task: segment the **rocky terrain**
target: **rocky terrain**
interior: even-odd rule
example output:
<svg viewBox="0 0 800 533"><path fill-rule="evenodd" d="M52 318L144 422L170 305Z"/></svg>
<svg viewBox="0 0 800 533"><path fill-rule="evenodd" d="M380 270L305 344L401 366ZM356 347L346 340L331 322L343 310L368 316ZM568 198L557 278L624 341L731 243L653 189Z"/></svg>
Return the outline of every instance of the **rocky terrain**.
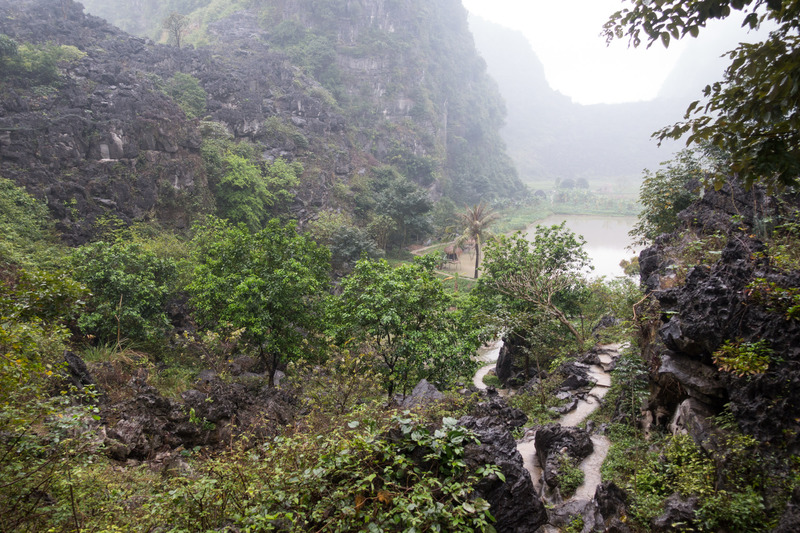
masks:
<svg viewBox="0 0 800 533"><path fill-rule="evenodd" d="M730 411L742 433L756 437L758 452L780 464L796 456L799 449L800 411L796 400L800 385L800 326L789 310L800 281L795 265L786 257L787 251L774 244L768 249L762 239L765 231L771 231L770 220L796 221L797 198L793 195L772 196L756 186L748 192L736 185L726 185L718 191L710 191L680 215L688 229L703 238L719 238L721 249L695 267L687 257L687 242L665 235L640 254L641 279L658 305L650 311L652 320L642 326L644 342L642 350L649 360L651 393L646 412L648 422L676 434L687 434L707 452L725 464L724 431L713 422L713 417ZM712 357L727 345L738 347L739 366L735 370L719 371L722 362ZM740 349L758 344L769 346L768 365L756 367L753 353ZM667 512L695 516L692 504L675 497ZM777 531L787 531L798 524L791 504ZM784 467L774 465L776 478L785 474ZM777 482L765 492L778 491Z"/></svg>
<svg viewBox="0 0 800 533"><path fill-rule="evenodd" d="M91 236L98 221L111 214L125 222L156 219L173 227L186 227L197 214L213 209L213 200L200 152L203 139L221 135L256 143L266 162L278 157L302 162L306 170L291 210L301 222L313 217L321 207L347 206L347 195L333 193L379 164L394 164L436 198L444 194L471 202L481 196L508 196L523 188L497 140L496 130L503 119L499 99L483 110L476 98L490 90L484 68L472 49L441 50L435 57L424 47L408 57L341 58L335 62L345 81L335 94L269 42L270 34L258 24L258 14L241 10L208 24L207 31L216 45L196 49L157 45L146 39L130 36L99 18L84 14L80 3L37 0L0 1L0 32L20 43L74 45L84 56L61 66L60 79L37 87L8 79L0 97L0 173L47 202L67 240L81 243ZM419 25L407 18L408 12L376 6L377 14L364 12L350 19L352 41L341 46L356 46L372 20L381 20L375 31L391 33L402 26L406 33ZM177 72L193 76L205 92L204 112L196 118L189 117L163 89ZM469 45L465 11L456 19L448 18L453 5L431 14L430 24L451 24L447 31ZM381 62L403 60L424 70L411 72ZM424 61L455 61L446 69L434 67L425 75ZM465 91L461 76L470 76L477 92ZM409 81L419 76L433 84L428 90ZM379 98L358 96L369 86ZM387 92L386 84L402 85L400 92ZM297 15L306 9L300 4L286 13ZM468 138L471 150L459 148Z"/></svg>

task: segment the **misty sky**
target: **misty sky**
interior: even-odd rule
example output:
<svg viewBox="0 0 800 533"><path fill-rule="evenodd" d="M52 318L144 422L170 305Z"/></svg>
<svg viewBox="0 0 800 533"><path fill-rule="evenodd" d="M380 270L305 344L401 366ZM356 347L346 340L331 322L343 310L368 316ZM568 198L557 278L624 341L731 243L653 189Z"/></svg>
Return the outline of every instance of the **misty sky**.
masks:
<svg viewBox="0 0 800 533"><path fill-rule="evenodd" d="M485 19L524 33L544 65L548 82L552 87L582 104L622 102L653 99L683 52L691 56L695 64L701 59L709 63L708 71L720 72L707 82L718 80L724 64L718 58L721 52L733 48L739 40L747 40L747 33L735 19L717 22L697 39L687 38L671 44L667 51L659 42L648 49L641 45L639 49L628 48L626 41L616 41L607 47L603 38L599 35L610 14L623 8L628 3L618 0L462 0L464 6L471 12ZM710 49L707 44L712 41L717 44ZM729 44L721 46L721 41Z"/></svg>

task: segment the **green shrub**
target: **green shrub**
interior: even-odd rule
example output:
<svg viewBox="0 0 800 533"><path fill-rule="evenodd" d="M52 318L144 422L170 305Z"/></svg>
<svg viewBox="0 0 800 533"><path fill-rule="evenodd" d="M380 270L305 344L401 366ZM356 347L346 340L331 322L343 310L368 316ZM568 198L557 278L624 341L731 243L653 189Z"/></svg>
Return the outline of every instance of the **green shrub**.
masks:
<svg viewBox="0 0 800 533"><path fill-rule="evenodd" d="M562 498L569 498L574 494L578 487L582 485L585 477L584 473L580 468L579 461L566 454L562 454L559 460L559 487Z"/></svg>
<svg viewBox="0 0 800 533"><path fill-rule="evenodd" d="M87 312L79 316L78 325L84 333L95 336L101 343L125 338L135 341L150 341L162 338L171 327L165 311L166 300L176 292L177 269L174 261L156 256L153 252L145 250L142 245L135 243L98 241L76 248L71 257L76 279L85 284L92 293Z"/></svg>
<svg viewBox="0 0 800 533"><path fill-rule="evenodd" d="M754 302L764 306L767 310L781 315L788 320L800 320L800 290L796 287L782 287L777 283L768 281L764 278L757 278L746 287L750 290L751 298Z"/></svg>
<svg viewBox="0 0 800 533"><path fill-rule="evenodd" d="M699 197L699 193L687 188L694 180L699 184L704 175L703 159L695 152L690 150L683 150L671 161L665 163L663 168L654 173L646 170L640 190L640 201L642 209L637 223L629 234L637 240L635 244L647 245L662 233L672 233L678 226L677 214Z"/></svg>
<svg viewBox="0 0 800 533"><path fill-rule="evenodd" d="M166 93L175 100L175 101L189 118L197 118L202 117L206 109L207 94L200 84L198 79L189 74L178 72L166 83Z"/></svg>
<svg viewBox="0 0 800 533"><path fill-rule="evenodd" d="M735 342L727 341L713 354L713 361L721 371L728 372L740 377L763 373L767 371L771 360L772 352L767 341L763 339L755 342L745 342L741 339Z"/></svg>
<svg viewBox="0 0 800 533"><path fill-rule="evenodd" d="M17 44L15 54L13 45L7 37L3 35L2 46L4 51L0 56L0 68L11 76L19 78L36 85L56 84L61 78L59 68L68 66L83 58L86 54L74 46L49 43L39 44L27 43Z"/></svg>
<svg viewBox="0 0 800 533"><path fill-rule="evenodd" d="M558 400L555 394L556 389L560 385L561 379L556 376L552 375L547 378L536 385L534 389L528 390L511 396L508 401L510 406L523 411L528 417L528 426L544 425L551 422L559 418L559 414L553 409L564 404L564 400Z"/></svg>
<svg viewBox="0 0 800 533"><path fill-rule="evenodd" d="M301 163L288 163L282 159L277 159L263 170L252 160L234 153L227 153L223 158L224 171L219 180L216 189L217 204L219 215L235 223L244 223L253 231L260 229L269 217L271 209L276 211L292 198L293 194L290 189L296 186L303 170Z"/></svg>
<svg viewBox="0 0 800 533"><path fill-rule="evenodd" d="M49 272L32 268L17 271L15 278L9 279L7 285L0 285L4 289L0 296L0 309L6 317L12 315L21 320L34 322L41 321L51 324L72 325L79 312L85 305L85 300L88 296L87 289L64 272L57 271Z"/></svg>
<svg viewBox="0 0 800 533"><path fill-rule="evenodd" d="M488 386L498 388L502 388L502 383L498 377L495 374L489 373L483 377L483 383Z"/></svg>
<svg viewBox="0 0 800 533"><path fill-rule="evenodd" d="M716 436L717 449L712 457L700 449L689 435L650 436L650 440L643 440L632 427L616 424L610 427L611 448L601 470L604 481L612 481L627 491L630 496L629 514L633 522L646 528L653 517L658 516L663 510L663 501L670 495L677 492L683 496L698 496L700 503L693 531L763 531L771 528L762 492L767 484L774 485L778 501L785 501L792 488L786 479L775 477L764 469L767 459L756 452L756 441L752 437L740 434L730 413L715 420L722 431Z"/></svg>
<svg viewBox="0 0 800 533"><path fill-rule="evenodd" d="M29 194L23 189L10 180L0 177L0 263L28 263L31 255L41 246L50 242L52 238L53 226L46 205Z"/></svg>
<svg viewBox="0 0 800 533"><path fill-rule="evenodd" d="M263 441L249 440L209 460L186 449L193 470L190 476L177 472L156 477L141 469L128 468L120 474L112 474L101 464L80 472L78 514L83 519L83 530L125 530L146 531L158 527L170 532L223 530L304 532L311 531L448 531L471 532L492 531L488 502L474 496L474 485L485 476L504 477L495 465L485 465L476 472L468 472L464 460L464 447L477 440L471 432L457 425L456 420L448 417L432 428L415 420L411 415L405 414L388 421L364 420L329 428L321 435L301 433L283 435Z"/></svg>
<svg viewBox="0 0 800 533"><path fill-rule="evenodd" d="M800 269L800 223L796 214L794 219L784 222L775 228L770 238L767 243L767 254L772 265L780 269L789 271Z"/></svg>
<svg viewBox="0 0 800 533"><path fill-rule="evenodd" d="M60 326L35 318L29 321L20 316L19 312L24 306L0 307L0 436L0 531L46 531L50 525L55 530L68 530L73 508L71 475L87 453L91 434L87 429L88 421L96 416L91 395L82 395L88 407L73 405L72 398L66 394L50 399L48 392L61 388L59 361L63 355L68 332Z"/></svg>

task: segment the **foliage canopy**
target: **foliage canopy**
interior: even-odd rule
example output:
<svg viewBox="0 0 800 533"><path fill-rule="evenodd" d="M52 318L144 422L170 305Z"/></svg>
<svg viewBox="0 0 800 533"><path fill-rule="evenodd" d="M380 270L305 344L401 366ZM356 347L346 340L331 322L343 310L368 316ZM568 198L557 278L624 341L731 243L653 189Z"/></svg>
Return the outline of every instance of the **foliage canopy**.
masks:
<svg viewBox="0 0 800 533"><path fill-rule="evenodd" d="M336 311L341 323L338 334L340 341L344 343L354 339L375 353L380 362L379 369L383 374L385 387L390 396L398 389L405 394L422 377L441 387L451 386L458 377L471 373L475 366L471 358L480 343L478 339L478 329L468 315L457 309L452 310L453 300L445 291L441 281L435 278L433 272L435 257L416 257L414 262L394 268L384 260L373 261L362 259L356 265L352 274L343 280L341 301Z"/></svg>
<svg viewBox="0 0 800 533"><path fill-rule="evenodd" d="M210 218L205 225L198 227L193 240L197 265L188 288L198 317L203 325L218 328L244 329L242 337L258 351L264 362L268 364L271 384L281 358L296 359L310 350L307 335L318 328L321 315L321 300L329 282L330 252L306 236L298 235L293 223L284 225L273 219L260 231L252 233L242 224L235 226L224 220Z"/></svg>
<svg viewBox="0 0 800 533"><path fill-rule="evenodd" d="M583 249L586 240L572 232L562 224L548 227L537 226L531 242L519 232L510 237L503 236L487 244L483 276L478 283L483 294L498 292L506 298L506 304L518 309L541 313L545 316L556 320L568 329L580 346L583 340L582 336L570 321L568 315L570 309L576 305L583 287L583 272L591 268L588 256Z"/></svg>
<svg viewBox="0 0 800 533"><path fill-rule="evenodd" d="M84 333L94 335L101 341L109 342L123 338L138 341L154 340L163 336L171 326L165 310L168 298L176 291L177 267L172 259L158 257L154 252L145 249L141 244L120 241L114 242L97 241L83 246L74 251L71 258L76 279L87 286L92 294L87 311L79 317L78 324Z"/></svg>
<svg viewBox="0 0 800 533"><path fill-rule="evenodd" d="M630 232L631 237L637 238L636 244L649 244L662 234L671 232L678 228L679 221L677 215L699 197L699 193L695 189L700 187L705 174L702 158L695 151L683 150L671 161L663 163L663 167L654 173L646 169L640 189L640 202L642 206L637 223Z"/></svg>
<svg viewBox="0 0 800 533"><path fill-rule="evenodd" d="M666 47L671 41L689 35L695 38L710 20L727 18L734 10L746 13L743 25L751 29L758 28L767 21L777 26L764 41L754 44L743 43L727 54L731 61L725 72L723 80L708 86L703 91L704 100L690 103L683 121L653 134L660 139L679 138L688 132L687 143L708 142L731 155L731 171L740 175L748 187L760 182L770 187L797 185L800 174L800 54L800 0L666 0L654 2L646 0L627 0L631 6L613 14L604 27L605 39L627 38L634 47L646 41L648 47L658 40ZM721 177L716 184L721 187Z"/></svg>

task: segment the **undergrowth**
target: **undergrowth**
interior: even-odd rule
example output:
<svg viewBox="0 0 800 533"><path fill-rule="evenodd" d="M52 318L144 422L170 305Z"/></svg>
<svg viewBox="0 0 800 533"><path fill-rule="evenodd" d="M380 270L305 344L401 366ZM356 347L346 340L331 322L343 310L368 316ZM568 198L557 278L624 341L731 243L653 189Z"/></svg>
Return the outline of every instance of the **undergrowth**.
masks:
<svg viewBox="0 0 800 533"><path fill-rule="evenodd" d="M465 445L477 441L470 431L457 425L454 418L444 418L437 429L430 429L407 412L386 421L354 421L321 434L289 433L264 441L242 439L226 452L212 457L191 456L187 467L170 469L160 476L145 467L125 469L117 474L117 468L101 460L73 472L78 506L75 519L84 530L125 531L150 531L154 528L172 532L217 530L258 531L493 531L488 502L474 496L474 484L484 476L503 476L493 464L469 473L463 459Z"/></svg>

